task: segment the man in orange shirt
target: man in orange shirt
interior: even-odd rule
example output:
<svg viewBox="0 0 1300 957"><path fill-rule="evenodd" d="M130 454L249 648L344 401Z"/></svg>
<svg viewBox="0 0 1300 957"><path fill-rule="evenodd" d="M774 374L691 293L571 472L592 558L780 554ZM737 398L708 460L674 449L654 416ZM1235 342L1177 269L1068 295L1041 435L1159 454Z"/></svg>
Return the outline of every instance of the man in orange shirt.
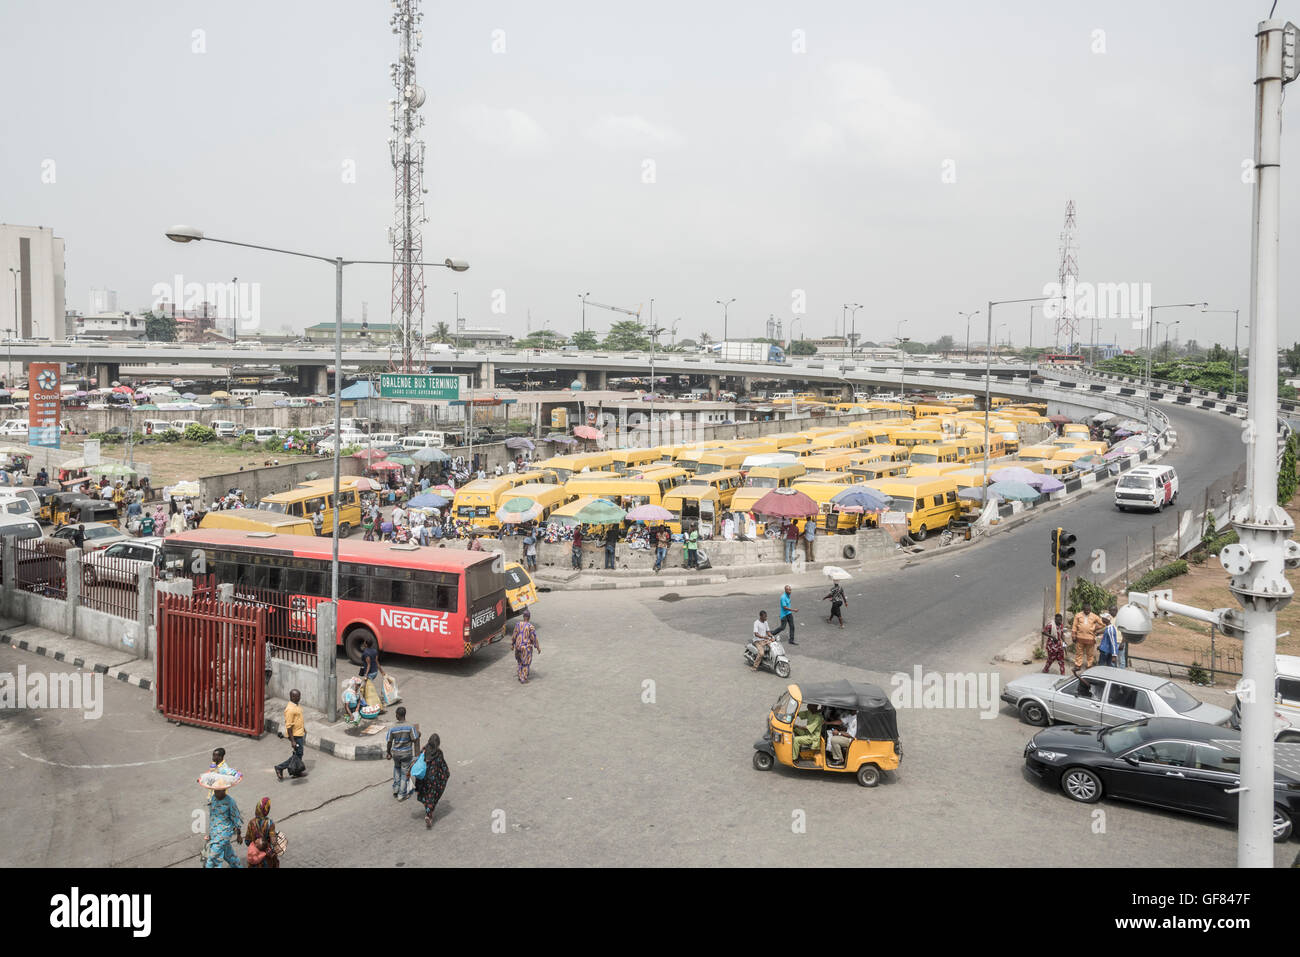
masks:
<svg viewBox="0 0 1300 957"><path fill-rule="evenodd" d="M1101 619L1093 613L1090 602L1084 602L1081 611L1074 616L1071 628L1075 645L1074 664L1076 668L1084 666L1086 659L1086 666L1090 668L1096 663L1097 634L1101 627Z"/></svg>
<svg viewBox="0 0 1300 957"><path fill-rule="evenodd" d="M305 729L303 714L300 704L301 696L299 690L295 689L290 692L290 702L285 708L285 728L284 735L289 739L292 750L290 757L274 768L278 780L283 780L284 771L288 769L292 778L306 775L307 771L302 765L302 758L304 753ZM293 769L294 765L298 770Z"/></svg>

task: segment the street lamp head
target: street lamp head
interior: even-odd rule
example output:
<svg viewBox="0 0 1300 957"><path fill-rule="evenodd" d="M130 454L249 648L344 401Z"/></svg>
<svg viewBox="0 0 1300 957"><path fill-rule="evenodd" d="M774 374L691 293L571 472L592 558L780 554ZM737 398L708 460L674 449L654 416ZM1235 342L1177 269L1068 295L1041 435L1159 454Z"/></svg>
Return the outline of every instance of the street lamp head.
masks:
<svg viewBox="0 0 1300 957"><path fill-rule="evenodd" d="M444 264L445 267L457 272L463 272L469 270L469 263L462 259L446 258Z"/></svg>
<svg viewBox="0 0 1300 957"><path fill-rule="evenodd" d="M185 243L202 240L205 237L203 231L191 226L181 225L177 225L167 229L165 235L171 240L178 243Z"/></svg>

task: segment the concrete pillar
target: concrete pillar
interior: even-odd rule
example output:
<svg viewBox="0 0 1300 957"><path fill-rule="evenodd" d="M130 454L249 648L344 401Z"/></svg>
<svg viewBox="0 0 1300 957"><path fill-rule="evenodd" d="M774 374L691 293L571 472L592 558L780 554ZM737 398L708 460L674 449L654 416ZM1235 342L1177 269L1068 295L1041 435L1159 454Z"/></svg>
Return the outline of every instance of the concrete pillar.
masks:
<svg viewBox="0 0 1300 957"><path fill-rule="evenodd" d="M219 601L226 602L230 602L234 600L234 592L235 586L231 583L226 583L217 585L217 597Z"/></svg>
<svg viewBox="0 0 1300 957"><path fill-rule="evenodd" d="M608 373L605 369L594 372L595 382L592 387L596 390L604 390L608 389Z"/></svg>
<svg viewBox="0 0 1300 957"><path fill-rule="evenodd" d="M317 645L318 664L317 673L317 695L327 720L333 722L337 720L337 686L336 663L337 628L337 606L332 602L320 602L316 607Z"/></svg>
<svg viewBox="0 0 1300 957"><path fill-rule="evenodd" d="M16 539L12 537L4 537L0 542L0 561L3 567L3 584L0 590L0 597L3 603L2 612L7 617L14 617L13 611L16 576Z"/></svg>
<svg viewBox="0 0 1300 957"><path fill-rule="evenodd" d="M478 370L478 388L487 389L495 389L495 367L494 363L488 362L479 363Z"/></svg>
<svg viewBox="0 0 1300 957"><path fill-rule="evenodd" d="M574 373L573 380L570 380L580 382L584 390L587 388L588 382L588 373L584 370Z"/></svg>
<svg viewBox="0 0 1300 957"><path fill-rule="evenodd" d="M153 621L154 605L154 582L151 568L140 568L138 572L137 593L138 635L140 636L134 653L141 658L151 658L153 653L151 645L151 625Z"/></svg>
<svg viewBox="0 0 1300 957"><path fill-rule="evenodd" d="M118 381L120 377L120 365L116 363L97 363L95 366L95 372L97 380L97 385L102 388L111 386L114 381Z"/></svg>
<svg viewBox="0 0 1300 957"><path fill-rule="evenodd" d="M81 605L82 577L82 550L70 547L65 553L65 582L66 588L65 611L65 634L76 635L76 609Z"/></svg>
<svg viewBox="0 0 1300 957"><path fill-rule="evenodd" d="M708 379L708 388L711 393L715 395L721 390L721 381L719 376L715 375L710 375Z"/></svg>
<svg viewBox="0 0 1300 957"><path fill-rule="evenodd" d="M314 365L298 365L297 370L298 382L309 389L312 395L330 395L329 377L327 367Z"/></svg>

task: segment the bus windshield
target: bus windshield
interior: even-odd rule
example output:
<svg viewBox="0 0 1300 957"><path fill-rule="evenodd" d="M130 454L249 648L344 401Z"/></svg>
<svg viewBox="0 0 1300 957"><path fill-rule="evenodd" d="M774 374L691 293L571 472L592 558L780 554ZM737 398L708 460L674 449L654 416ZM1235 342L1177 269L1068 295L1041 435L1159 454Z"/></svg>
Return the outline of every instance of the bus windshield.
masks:
<svg viewBox="0 0 1300 957"><path fill-rule="evenodd" d="M779 487L779 479L775 477L761 476L748 476L745 482L745 486L749 488L765 488L770 489Z"/></svg>

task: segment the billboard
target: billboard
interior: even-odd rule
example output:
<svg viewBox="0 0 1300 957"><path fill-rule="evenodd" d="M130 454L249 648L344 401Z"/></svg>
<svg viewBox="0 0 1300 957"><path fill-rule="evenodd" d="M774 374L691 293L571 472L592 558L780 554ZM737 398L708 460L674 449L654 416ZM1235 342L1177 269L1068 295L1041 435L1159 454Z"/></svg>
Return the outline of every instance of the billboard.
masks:
<svg viewBox="0 0 1300 957"><path fill-rule="evenodd" d="M440 400L449 401L458 400L460 395L460 375L413 374L407 373L386 373L380 375L380 394L382 398L389 399Z"/></svg>
<svg viewBox="0 0 1300 957"><path fill-rule="evenodd" d="M60 448L61 380L61 365L57 363L30 363L29 368L29 424L28 445Z"/></svg>

